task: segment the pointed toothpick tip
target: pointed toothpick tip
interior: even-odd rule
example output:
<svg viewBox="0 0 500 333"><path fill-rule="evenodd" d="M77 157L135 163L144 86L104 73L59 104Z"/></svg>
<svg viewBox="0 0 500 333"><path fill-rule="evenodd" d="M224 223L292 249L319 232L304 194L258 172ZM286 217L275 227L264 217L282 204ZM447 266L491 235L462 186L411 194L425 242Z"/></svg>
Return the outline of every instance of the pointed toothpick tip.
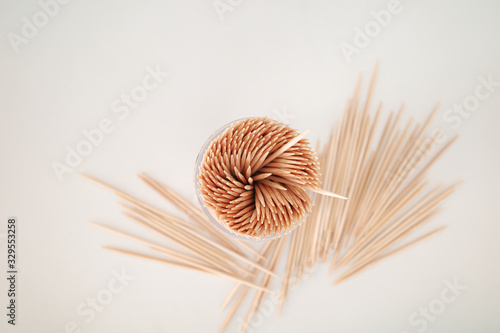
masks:
<svg viewBox="0 0 500 333"><path fill-rule="evenodd" d="M316 193L323 195L337 198L345 200L349 199L348 198L344 196L328 191L321 189L316 189L310 188L308 189Z"/></svg>
<svg viewBox="0 0 500 333"><path fill-rule="evenodd" d="M331 285L332 287L337 285L341 283L343 281L341 280L338 280L334 281Z"/></svg>
<svg viewBox="0 0 500 333"><path fill-rule="evenodd" d="M98 180L86 174L81 172L77 172L77 175L84 178L95 182L99 182Z"/></svg>

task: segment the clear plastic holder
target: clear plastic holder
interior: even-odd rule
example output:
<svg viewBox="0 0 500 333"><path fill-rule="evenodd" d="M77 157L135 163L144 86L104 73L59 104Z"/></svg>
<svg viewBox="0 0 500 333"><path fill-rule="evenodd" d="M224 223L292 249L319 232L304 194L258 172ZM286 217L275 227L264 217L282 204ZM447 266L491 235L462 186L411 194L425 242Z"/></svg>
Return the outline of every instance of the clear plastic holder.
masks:
<svg viewBox="0 0 500 333"><path fill-rule="evenodd" d="M294 223L289 230L287 230L277 235L258 238L238 234L228 228L221 222L219 222L214 213L204 204L199 185L199 171L206 151L212 142L227 129L238 122L251 118L242 118L229 123L223 126L214 132L203 145L197 157L195 165L194 176L194 183L195 191L198 203L201 209L208 219L215 227L215 228L223 233L242 240L250 240L259 241L276 239L291 233L296 228L303 223L307 216L307 215ZM314 203L315 193L311 191L307 191L307 193Z"/></svg>

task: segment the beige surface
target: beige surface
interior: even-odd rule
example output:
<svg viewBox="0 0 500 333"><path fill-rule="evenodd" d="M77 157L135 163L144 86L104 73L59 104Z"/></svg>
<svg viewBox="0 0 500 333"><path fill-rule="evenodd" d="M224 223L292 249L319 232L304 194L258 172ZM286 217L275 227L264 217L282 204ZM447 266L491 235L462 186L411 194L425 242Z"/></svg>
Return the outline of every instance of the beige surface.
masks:
<svg viewBox="0 0 500 333"><path fill-rule="evenodd" d="M191 2L74 1L49 9L53 15L44 20L39 2L0 2L0 148L2 156L0 167L0 234L5 233L7 217L16 216L19 221L19 326L9 328L1 311L1 332L62 332L74 321L83 332L217 332L225 317L217 311L233 284L224 280L102 251L100 244L135 249L129 242L90 226L89 219L148 236L146 232L125 220L112 195L76 175L79 171L96 176L153 203L174 211L135 176L142 170L194 200L193 167L198 151L211 133L225 123L248 116L268 115L289 122L301 132L311 128L310 141L324 138L340 115L361 70L367 79L377 59L382 61L373 102L384 100L384 115L407 102L407 115L422 120L440 100L443 105L433 129L442 128L448 136L460 134L459 142L430 171L431 184L465 181L430 225L449 225L444 232L385 261L335 288L330 287L327 264L317 269L310 280L291 292L282 317L268 316L254 332L416 332L424 326L419 308L434 307L444 298L449 301L441 313L427 320L426 332L497 332L500 328L498 313L500 295L498 259L500 164L498 151L500 112L500 86L486 83L489 78L500 83L499 5L497 1L401 1L398 7L388 1L224 1L234 5L220 16L211 1ZM0 237L0 304L6 303L5 240ZM356 29L377 29L375 15L387 25L367 41ZM20 42L22 34L24 16L32 23L34 14L41 28L23 31L29 38ZM357 43L359 52L348 63L340 47ZM60 182L53 169L54 161L73 171L62 174ZM91 309L92 298L110 301ZM238 315L228 330L235 333L239 325ZM68 151L79 151L89 155L78 158ZM19 44L17 54L10 41L14 38ZM383 21L381 9L392 15ZM466 286L465 290L456 289L455 284Z"/></svg>

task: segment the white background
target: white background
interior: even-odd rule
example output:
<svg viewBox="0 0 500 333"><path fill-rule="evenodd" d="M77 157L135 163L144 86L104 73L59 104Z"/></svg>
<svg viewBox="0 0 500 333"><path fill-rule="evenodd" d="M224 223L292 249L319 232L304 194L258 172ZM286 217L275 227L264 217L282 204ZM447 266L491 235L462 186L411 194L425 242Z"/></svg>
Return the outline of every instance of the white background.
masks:
<svg viewBox="0 0 500 333"><path fill-rule="evenodd" d="M442 128L449 137L459 133L460 139L429 172L431 185L466 181L443 205L444 210L430 222L431 227L449 225L444 232L377 265L346 282L332 288L325 264L315 270L312 278L291 293L281 318L272 315L255 332L418 332L409 322L410 315L439 297L447 279L468 286L427 328L425 332L499 332L500 324L499 220L499 158L500 86L455 128L442 118L446 110L473 94L481 76L500 83L500 2L402 0L390 23L348 62L339 48L342 42L353 44L356 28L363 29L373 18L369 12L387 9L389 1L233 1L232 10L219 15L212 1L75 1L62 5L49 21L15 50L8 36L22 35L23 16L30 20L42 9L37 1L0 1L0 148L1 152L0 233L6 233L7 218L14 215L19 221L19 243L18 326L6 325L5 238L0 238L0 332L64 332L66 324L75 321L82 332L217 332L228 313L218 310L233 284L222 279L104 251L99 246L110 245L139 251L142 247L90 226L89 219L150 236L121 215L114 195L78 176L77 172L88 173L169 211L176 211L135 177L143 170L188 198L193 198L193 165L199 149L212 132L225 123L246 116L268 115L276 118L276 110L293 115L289 123L301 131L311 129L310 140L324 139L340 117L360 72L364 75L364 89L377 59L382 62L373 102L384 101L383 116L407 103L405 118L423 119L439 101L442 106L433 127ZM65 163L67 145L74 149L84 138L82 131L94 129L104 117L112 120L115 127L79 166L58 180L52 167L53 162ZM125 120L112 111L112 103L141 83L149 65L170 73ZM123 269L135 279L88 323L76 312L78 307L107 287L115 272ZM245 310L238 313L227 332L235 332Z"/></svg>

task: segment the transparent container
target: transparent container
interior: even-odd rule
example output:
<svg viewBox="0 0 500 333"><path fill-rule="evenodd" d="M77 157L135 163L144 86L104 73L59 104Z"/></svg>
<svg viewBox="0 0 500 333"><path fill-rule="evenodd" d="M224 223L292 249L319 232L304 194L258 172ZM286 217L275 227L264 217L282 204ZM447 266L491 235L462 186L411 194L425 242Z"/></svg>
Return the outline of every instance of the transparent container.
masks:
<svg viewBox="0 0 500 333"><path fill-rule="evenodd" d="M202 194L200 190L198 177L201 164L206 151L212 142L228 128L234 124L250 118L242 118L229 123L223 126L214 132L203 145L197 157L195 165L194 176L194 182L196 197L199 205L201 209L216 229L225 234L227 234L242 240L251 240L258 241L276 239L288 234L303 222L307 217L307 215L299 220L295 221L290 230L285 231L277 235L258 238L238 234L226 227L224 223L219 221L212 209L208 207L204 204ZM307 191L307 193L313 202L314 202L315 193L311 191Z"/></svg>

